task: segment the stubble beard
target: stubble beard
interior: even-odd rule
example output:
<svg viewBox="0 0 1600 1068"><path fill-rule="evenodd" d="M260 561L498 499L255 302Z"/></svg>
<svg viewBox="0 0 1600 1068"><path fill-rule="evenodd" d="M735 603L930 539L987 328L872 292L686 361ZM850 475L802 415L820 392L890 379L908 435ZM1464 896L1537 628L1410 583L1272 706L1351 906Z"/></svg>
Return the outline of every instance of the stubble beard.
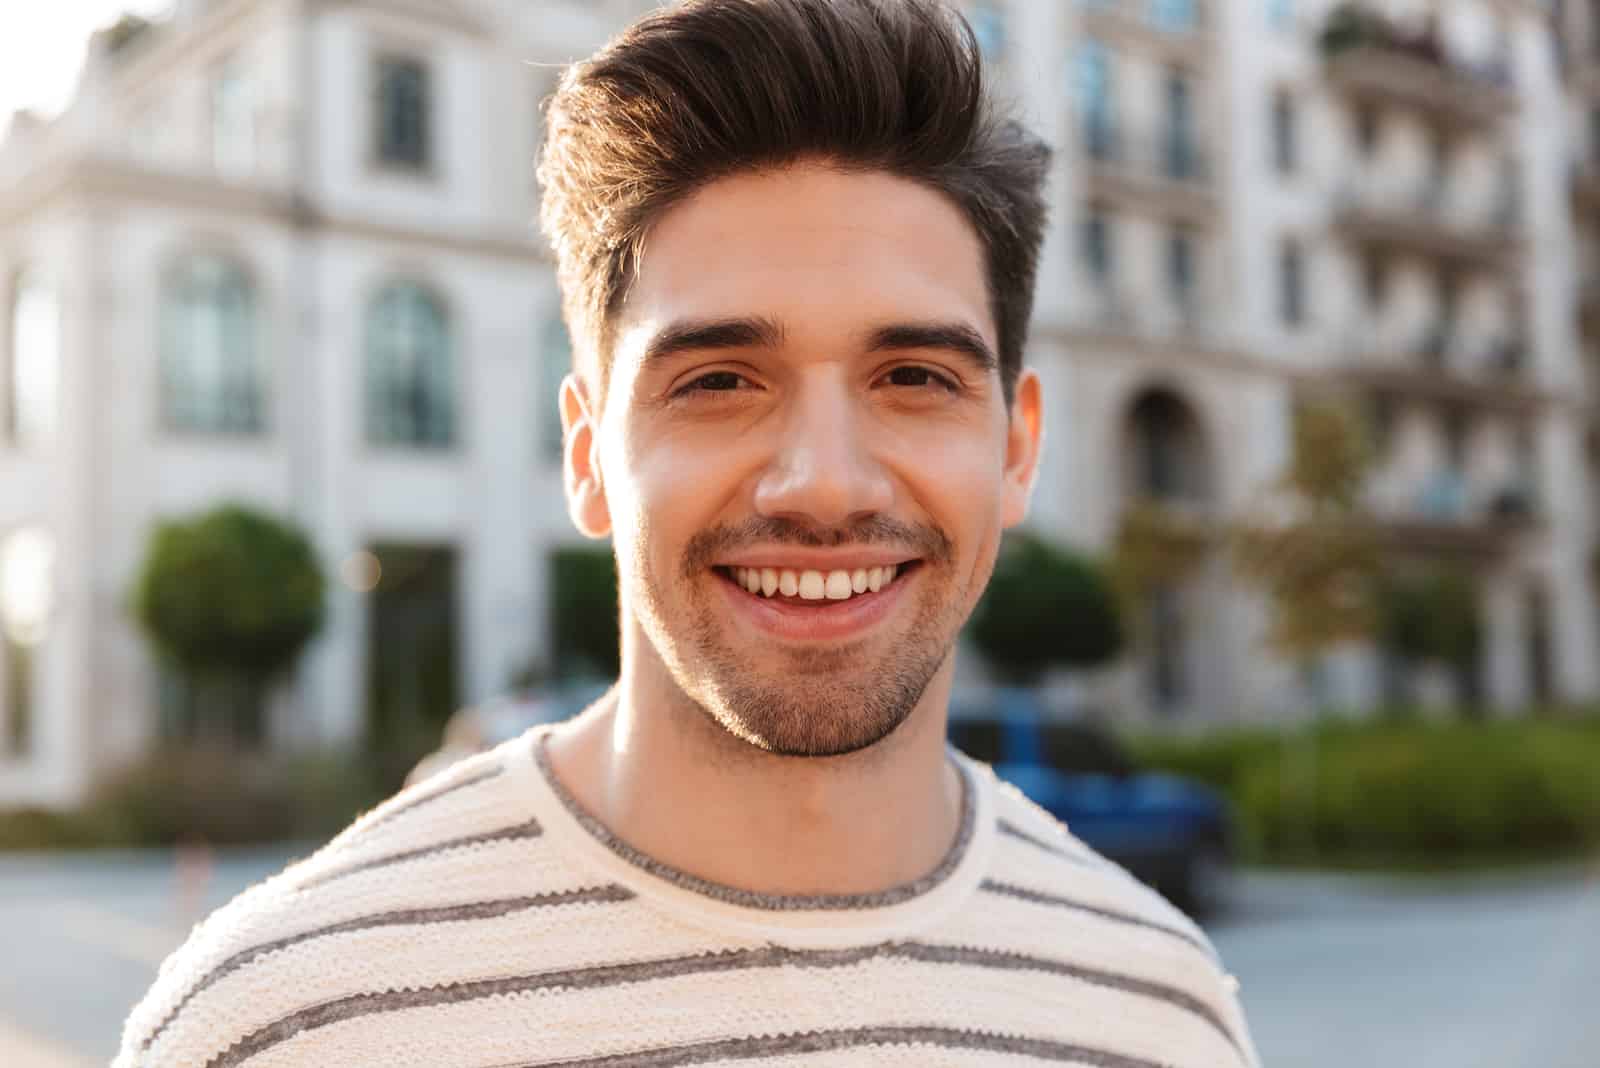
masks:
<svg viewBox="0 0 1600 1068"><path fill-rule="evenodd" d="M772 755L810 758L840 756L870 748L894 732L913 712L953 648L960 621L951 619L961 602L960 591L945 589L951 570L947 561L926 560L918 570L918 600L912 622L886 653L874 654L874 647L885 643L881 635L824 648L786 649L747 639L748 652L761 658L760 666L730 645L725 628L726 610L713 604L716 594L705 583L723 580L703 570L698 580L680 580L677 600L683 610L671 610L660 583L647 573L639 576L638 622L681 692L718 728Z"/></svg>

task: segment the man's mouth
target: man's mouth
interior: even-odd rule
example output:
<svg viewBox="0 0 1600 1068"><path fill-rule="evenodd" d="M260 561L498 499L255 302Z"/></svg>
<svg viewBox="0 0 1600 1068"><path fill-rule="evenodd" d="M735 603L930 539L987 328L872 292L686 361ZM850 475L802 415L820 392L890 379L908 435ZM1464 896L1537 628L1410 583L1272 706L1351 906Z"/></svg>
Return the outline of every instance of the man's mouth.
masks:
<svg viewBox="0 0 1600 1068"><path fill-rule="evenodd" d="M725 580L758 598L777 602L821 607L831 603L870 597L904 578L922 564L914 558L895 565L847 570L827 570L717 566L712 569Z"/></svg>

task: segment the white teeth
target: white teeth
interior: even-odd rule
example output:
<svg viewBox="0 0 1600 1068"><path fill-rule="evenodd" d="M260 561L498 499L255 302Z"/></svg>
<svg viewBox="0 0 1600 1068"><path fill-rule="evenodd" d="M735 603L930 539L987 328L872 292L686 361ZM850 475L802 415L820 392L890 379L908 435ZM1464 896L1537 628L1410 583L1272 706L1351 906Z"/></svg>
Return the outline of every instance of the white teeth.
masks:
<svg viewBox="0 0 1600 1068"><path fill-rule="evenodd" d="M825 593L828 599L835 600L848 599L852 594L852 586L851 575L848 571L839 570L828 573L826 580Z"/></svg>
<svg viewBox="0 0 1600 1068"><path fill-rule="evenodd" d="M844 600L862 593L879 591L894 580L898 572L896 565L830 571L740 567L729 567L729 573L736 583L752 594L769 598L779 594L809 600Z"/></svg>
<svg viewBox="0 0 1600 1068"><path fill-rule="evenodd" d="M820 571L812 570L807 570L802 572L799 578L798 594L801 598L807 600L819 600L824 598L826 594L826 586L824 577Z"/></svg>

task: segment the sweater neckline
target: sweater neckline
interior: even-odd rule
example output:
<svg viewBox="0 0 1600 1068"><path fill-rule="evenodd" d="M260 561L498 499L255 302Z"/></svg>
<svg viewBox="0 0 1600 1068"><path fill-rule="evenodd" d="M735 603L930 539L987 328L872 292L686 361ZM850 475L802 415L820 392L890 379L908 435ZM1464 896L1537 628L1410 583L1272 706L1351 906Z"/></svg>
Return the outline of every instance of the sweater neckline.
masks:
<svg viewBox="0 0 1600 1068"><path fill-rule="evenodd" d="M546 744L554 725L544 725L529 731L514 746L512 762L545 835L578 855L584 865L683 920L727 934L804 947L833 947L873 943L907 936L956 910L979 886L991 847L994 799L987 770L947 743L947 759L955 766L962 786L961 815L956 837L939 864L924 876L881 891L862 894L802 895L763 894L705 879L666 864L621 839L579 803L553 773Z"/></svg>

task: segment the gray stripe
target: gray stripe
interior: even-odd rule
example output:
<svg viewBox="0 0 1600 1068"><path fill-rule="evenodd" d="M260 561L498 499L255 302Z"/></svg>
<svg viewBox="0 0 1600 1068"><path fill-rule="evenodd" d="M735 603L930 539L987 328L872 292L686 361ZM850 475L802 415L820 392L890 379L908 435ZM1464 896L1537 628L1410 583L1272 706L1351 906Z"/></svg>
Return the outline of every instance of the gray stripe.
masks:
<svg viewBox="0 0 1600 1068"><path fill-rule="evenodd" d="M748 950L729 950L649 961L613 964L519 976L449 983L422 988L354 994L302 1009L246 1035L207 1062L205 1068L231 1068L288 1039L322 1027L374 1014L432 1007L546 989L592 989L702 974L788 966L807 968L844 967L875 959L900 959L926 963L965 965L1007 970L1032 970L1070 977L1087 983L1157 1000L1198 1016L1216 1029L1237 1051L1241 1048L1215 1010L1196 996L1172 986L1054 960L1001 951L910 942L831 950L796 950L774 945Z"/></svg>
<svg viewBox="0 0 1600 1068"><path fill-rule="evenodd" d="M300 891L308 890L352 874L407 861L471 845L538 837L543 832L537 821L531 819L526 822L497 830L450 839L431 845L384 855L361 862L334 867L308 878L295 888Z"/></svg>
<svg viewBox="0 0 1600 1068"><path fill-rule="evenodd" d="M1002 833L1026 842L1040 849L1077 864L1098 869L1107 868L1102 859L1087 850L1072 850L1060 845L1046 841L1018 827L1014 824L1002 818L998 822L998 830Z"/></svg>
<svg viewBox="0 0 1600 1068"><path fill-rule="evenodd" d="M440 788L421 792L404 800L398 800L394 806L376 816L363 827L363 831L385 824L399 815L462 789L487 781L501 774L505 768L500 763L490 763L487 767Z"/></svg>
<svg viewBox="0 0 1600 1068"><path fill-rule="evenodd" d="M1181 940L1200 950L1213 960L1217 960L1213 946L1184 930L1127 913L1077 901L1064 897L986 878L979 886L982 890L1034 903L1066 908L1090 914L1116 922L1153 930Z"/></svg>
<svg viewBox="0 0 1600 1068"><path fill-rule="evenodd" d="M779 895L758 893L707 880L663 863L618 838L602 823L589 813L553 774L545 743L549 735L544 733L533 746L537 767L554 793L584 829L622 859L652 875L702 895L739 906L771 911L848 910L879 908L899 904L927 893L947 879L957 868L966 854L976 826L976 787L966 766L951 755L962 785L961 819L957 837L938 866L924 877L877 893L825 895Z"/></svg>
<svg viewBox="0 0 1600 1068"><path fill-rule="evenodd" d="M232 955L203 976L140 1044L144 1050L154 1043L192 999L219 980L261 956L315 939L385 926L418 925L488 919L534 908L585 903L613 903L634 899L634 893L624 887L613 884L600 887L439 907L398 910L358 917L257 945Z"/></svg>
<svg viewBox="0 0 1600 1068"><path fill-rule="evenodd" d="M1043 1039L940 1027L882 1026L717 1040L685 1045L556 1062L543 1061L520 1068L672 1068L723 1060L752 1060L784 1055L838 1051L869 1045L924 1045L1025 1055L1047 1061L1074 1063L1099 1068L1169 1068L1155 1062L1098 1049Z"/></svg>

